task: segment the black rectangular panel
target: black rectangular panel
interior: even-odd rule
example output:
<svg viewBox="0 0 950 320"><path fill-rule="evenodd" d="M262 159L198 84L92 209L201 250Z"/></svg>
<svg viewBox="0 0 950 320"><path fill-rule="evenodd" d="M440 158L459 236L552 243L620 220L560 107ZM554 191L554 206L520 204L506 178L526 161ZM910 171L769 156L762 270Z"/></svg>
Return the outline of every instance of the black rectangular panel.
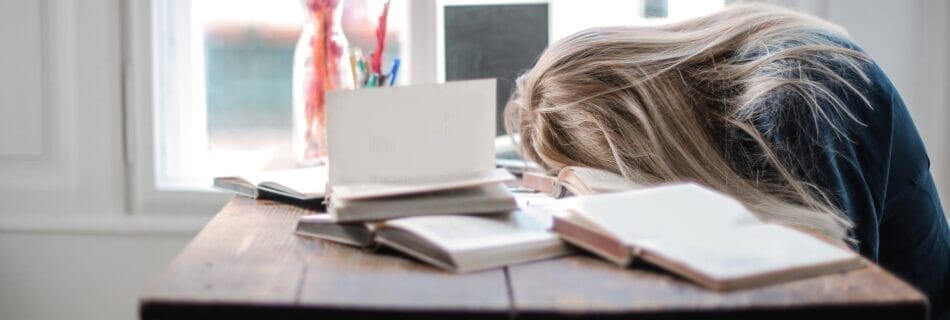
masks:
<svg viewBox="0 0 950 320"><path fill-rule="evenodd" d="M518 75L531 67L548 43L548 3L534 4L445 6L444 10L445 60L445 81L487 78L499 78L497 105L498 114L496 135L506 134L503 123L503 110Z"/></svg>

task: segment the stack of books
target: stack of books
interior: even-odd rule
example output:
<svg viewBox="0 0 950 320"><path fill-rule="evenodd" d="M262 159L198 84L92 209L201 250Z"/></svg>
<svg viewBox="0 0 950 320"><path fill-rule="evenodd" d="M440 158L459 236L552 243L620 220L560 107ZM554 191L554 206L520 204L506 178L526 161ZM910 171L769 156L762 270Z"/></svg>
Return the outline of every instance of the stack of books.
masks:
<svg viewBox="0 0 950 320"><path fill-rule="evenodd" d="M283 190L285 195L320 195L327 213L304 216L298 224L298 234L365 248L386 246L438 267L458 272L473 271L564 255L570 252L566 244L549 230L553 221L550 212L520 205L508 186L514 183L515 177L504 169L496 169L495 148L495 80L477 80L405 87L393 87L331 92L327 96L327 128L328 164L322 173L308 173L312 189L322 184L323 190L293 192L281 182L259 177L242 179L234 177L219 178L215 185L247 195L272 195L274 190Z"/></svg>

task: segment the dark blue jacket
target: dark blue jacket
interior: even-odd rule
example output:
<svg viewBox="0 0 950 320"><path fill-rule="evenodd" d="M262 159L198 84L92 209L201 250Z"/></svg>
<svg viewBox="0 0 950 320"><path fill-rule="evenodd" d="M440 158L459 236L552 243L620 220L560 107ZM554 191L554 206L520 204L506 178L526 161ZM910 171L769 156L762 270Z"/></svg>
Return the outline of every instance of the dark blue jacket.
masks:
<svg viewBox="0 0 950 320"><path fill-rule="evenodd" d="M858 121L833 111L828 101L822 101L823 109L845 134L839 134L815 112L804 107L793 97L786 97L786 104L755 124L791 169L828 193L854 224L851 234L857 241L856 248L861 254L902 278L925 293L930 301L932 319L948 318L948 294L950 290L950 232L929 167L930 163L923 143L903 101L894 86L876 63L870 62L860 65L871 81L863 81L854 70L835 62L828 62L829 66L863 93L870 103L870 107L841 82L809 74L808 76L824 82L847 106ZM852 42L836 36L828 36L839 45L859 50Z"/></svg>

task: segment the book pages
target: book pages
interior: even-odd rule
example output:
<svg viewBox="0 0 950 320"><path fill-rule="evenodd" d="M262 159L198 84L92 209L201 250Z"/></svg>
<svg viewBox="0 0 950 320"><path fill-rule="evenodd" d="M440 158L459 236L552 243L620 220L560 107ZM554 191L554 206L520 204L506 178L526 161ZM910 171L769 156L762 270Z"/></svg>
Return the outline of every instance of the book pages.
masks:
<svg viewBox="0 0 950 320"><path fill-rule="evenodd" d="M417 217L390 220L383 223L385 227L394 227L409 231L437 244L445 250L451 252L463 251L477 248L511 244L520 241L526 241L552 239L557 239L556 235L547 231L551 224L551 216L537 210L523 209L515 212L493 215L470 216L464 215L448 215Z"/></svg>
<svg viewBox="0 0 950 320"><path fill-rule="evenodd" d="M322 196L324 195L328 177L327 166L319 166L317 167L306 168L260 172L246 177L255 184L276 190L291 193L295 193L304 196Z"/></svg>
<svg viewBox="0 0 950 320"><path fill-rule="evenodd" d="M382 183L409 184L437 182L486 176L495 168L494 148L496 79L359 90L332 91L327 93L327 117L329 180L331 186L367 183Z"/></svg>
<svg viewBox="0 0 950 320"><path fill-rule="evenodd" d="M860 256L849 250L829 243L788 227L761 222L738 201L728 196L695 184L674 184L626 192L580 197L561 202L569 212L558 216L559 221L569 221L555 229L573 239L580 240L585 230L607 238L599 243L583 243L596 253L617 261L626 261L615 252L605 255L607 249L614 248L619 244L634 255L660 267L715 289L727 289L772 283L842 270L860 265ZM571 230L570 226L577 226L585 229ZM589 233L587 240L593 239Z"/></svg>
<svg viewBox="0 0 950 320"><path fill-rule="evenodd" d="M670 237L677 238L684 236L702 234L730 228L734 225L760 223L760 221L738 201L717 192L692 183L676 184L624 192L592 195L577 199L569 199L564 202L567 208L582 214L593 223L626 243L637 243Z"/></svg>
<svg viewBox="0 0 950 320"><path fill-rule="evenodd" d="M835 246L795 230L783 226L771 224L758 225L722 230L712 238L693 235L685 235L677 239L665 239L658 241L644 243L642 247L661 256L665 259L698 271L710 278L723 281L795 268L819 265L856 258L856 254L846 249Z"/></svg>
<svg viewBox="0 0 950 320"><path fill-rule="evenodd" d="M345 185L338 185L333 188L333 197L338 200L355 200L397 196L439 191L475 187L484 185L495 184L515 180L514 176L504 169L494 169L484 176L435 182L391 182L357 183Z"/></svg>

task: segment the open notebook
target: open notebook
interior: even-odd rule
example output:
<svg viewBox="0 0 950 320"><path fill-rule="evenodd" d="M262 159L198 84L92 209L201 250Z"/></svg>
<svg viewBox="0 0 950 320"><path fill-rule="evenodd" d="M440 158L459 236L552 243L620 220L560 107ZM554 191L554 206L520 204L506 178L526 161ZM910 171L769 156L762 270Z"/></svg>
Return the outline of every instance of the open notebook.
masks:
<svg viewBox="0 0 950 320"><path fill-rule="evenodd" d="M852 251L790 228L760 221L739 202L727 196L695 184L675 184L625 192L578 197L562 200L563 211L555 219L553 230L566 240L620 265L626 265L635 259L641 259L710 288L721 290L763 285L858 267L863 263L860 256Z"/></svg>
<svg viewBox="0 0 950 320"><path fill-rule="evenodd" d="M214 177L214 187L252 198L263 198L279 200L302 201L309 201L318 202L323 200L328 179L328 174L326 166L305 168L265 171L238 176Z"/></svg>
<svg viewBox="0 0 950 320"><path fill-rule="evenodd" d="M514 212L489 215L443 215L400 218L377 223L335 223L326 214L303 216L298 223L297 234L319 238L356 246L367 247L377 244L382 244L438 267L457 272L468 272L565 255L570 251L559 238L548 230L551 225L551 216L544 211L531 208L525 208Z"/></svg>

